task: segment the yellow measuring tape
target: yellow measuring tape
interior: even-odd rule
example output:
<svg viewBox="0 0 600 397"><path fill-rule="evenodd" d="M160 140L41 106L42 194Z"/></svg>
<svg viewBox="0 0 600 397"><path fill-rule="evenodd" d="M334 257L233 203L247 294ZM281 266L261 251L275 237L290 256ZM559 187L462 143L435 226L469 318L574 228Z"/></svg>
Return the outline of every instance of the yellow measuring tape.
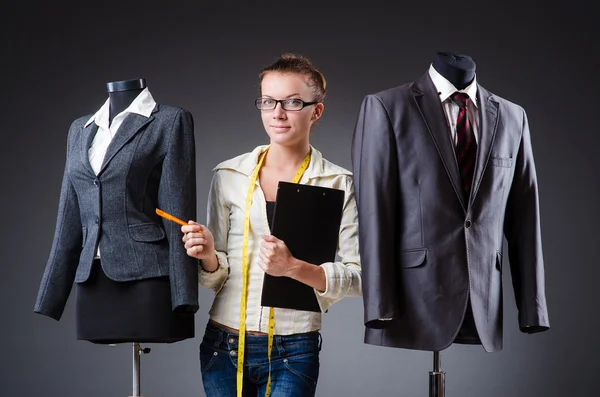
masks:
<svg viewBox="0 0 600 397"><path fill-rule="evenodd" d="M260 154L258 163L251 176L245 205L244 220L244 228L242 254L242 271L243 279L240 310L240 318L237 367L237 396L242 397L243 379L243 371L245 344L246 324L247 288L249 263L248 258L248 246L250 223L250 210L256 182L265 157L270 147L267 147L265 151ZM268 349L269 375L267 383L265 397L269 397L271 385L270 369L271 353L274 335L274 308L270 307L270 311L268 337ZM309 152L304 159L291 183L298 183L310 163L311 153Z"/></svg>

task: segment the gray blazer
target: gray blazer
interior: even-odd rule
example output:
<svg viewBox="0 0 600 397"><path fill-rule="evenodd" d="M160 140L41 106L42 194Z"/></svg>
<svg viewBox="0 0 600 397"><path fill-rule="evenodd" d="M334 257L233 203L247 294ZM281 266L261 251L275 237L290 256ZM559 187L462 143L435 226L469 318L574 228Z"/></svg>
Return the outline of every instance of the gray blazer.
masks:
<svg viewBox="0 0 600 397"><path fill-rule="evenodd" d="M475 322L483 347L490 352L502 349L502 268L503 236L507 239L509 259L521 331L530 333L549 329L549 322L546 304L537 180L527 118L524 109L478 86L478 109L480 113L480 137L473 185L470 198L463 198L460 176L447 122L433 83L426 72L418 81L366 96L360 109L352 144L352 160L359 219L360 250L362 266L365 333L365 342L369 344L438 352L452 344L460 328L470 296Z"/></svg>
<svg viewBox="0 0 600 397"><path fill-rule="evenodd" d="M87 281L96 251L99 245L103 270L108 277L116 281L129 281L169 275L173 310L194 313L198 310L198 281L196 260L186 255L179 225L161 218L154 212L157 207L184 220L196 219L195 141L192 115L188 111L168 105L157 105L149 118L132 113L126 117L108 148L100 173L96 176L89 163L88 150L98 129L96 124L84 125L91 115L74 120L69 131L66 161L60 196L55 233L50 254L40 286L34 310L59 321L74 282L81 283Z"/></svg>

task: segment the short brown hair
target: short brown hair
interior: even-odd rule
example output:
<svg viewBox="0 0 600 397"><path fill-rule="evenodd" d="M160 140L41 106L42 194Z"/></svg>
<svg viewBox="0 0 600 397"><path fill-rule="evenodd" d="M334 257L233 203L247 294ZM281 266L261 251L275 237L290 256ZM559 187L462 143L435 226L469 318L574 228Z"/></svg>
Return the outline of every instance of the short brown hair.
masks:
<svg viewBox="0 0 600 397"><path fill-rule="evenodd" d="M307 85L312 88L314 96L313 100L317 102L323 102L326 94L326 81L322 73L317 70L312 64L309 59L303 56L289 53L285 53L272 64L263 68L259 76L259 84L261 84L264 77L268 72L290 73L294 73L306 76L307 78Z"/></svg>

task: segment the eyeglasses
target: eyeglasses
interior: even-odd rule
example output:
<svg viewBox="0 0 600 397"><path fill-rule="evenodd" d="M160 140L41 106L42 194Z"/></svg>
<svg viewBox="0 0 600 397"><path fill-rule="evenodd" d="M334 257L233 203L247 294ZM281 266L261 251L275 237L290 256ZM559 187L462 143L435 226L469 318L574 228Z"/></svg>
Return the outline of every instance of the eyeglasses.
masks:
<svg viewBox="0 0 600 397"><path fill-rule="evenodd" d="M309 105L316 104L320 102L304 102L303 100L295 98L286 99L282 100L278 100L270 98L259 98L255 100L256 107L260 110L271 110L276 109L277 103L281 103L282 109L290 111L298 111Z"/></svg>

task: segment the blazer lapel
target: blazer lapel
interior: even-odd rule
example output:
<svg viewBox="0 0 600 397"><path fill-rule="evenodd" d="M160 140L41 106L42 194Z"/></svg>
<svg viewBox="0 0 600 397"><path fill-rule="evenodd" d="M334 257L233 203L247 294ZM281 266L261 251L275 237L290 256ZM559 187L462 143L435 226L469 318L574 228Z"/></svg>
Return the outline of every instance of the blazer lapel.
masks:
<svg viewBox="0 0 600 397"><path fill-rule="evenodd" d="M103 172L108 164L117 153L146 125L151 122L154 118L153 114L157 111L158 107L157 105L148 119L141 115L135 113L131 113L127 115L108 147L103 162L102 166L98 174L99 175Z"/></svg>
<svg viewBox="0 0 600 397"><path fill-rule="evenodd" d="M425 123L434 142L456 194L465 212L467 207L464 196L462 192L462 184L455 153L448 125L441 102L434 85L426 72L420 79L416 81L413 87L415 100Z"/></svg>
<svg viewBox="0 0 600 397"><path fill-rule="evenodd" d="M498 121L498 102L493 100L493 96L489 92L478 85L478 94L480 105L480 114L479 137L478 150L473 179L473 188L471 194L471 203L474 199L478 190L487 165L496 134Z"/></svg>
<svg viewBox="0 0 600 397"><path fill-rule="evenodd" d="M91 122L86 128L82 128L81 142L81 160L84 164L86 168L91 174L95 175L90 163L88 151L98 130L98 126L95 122Z"/></svg>

